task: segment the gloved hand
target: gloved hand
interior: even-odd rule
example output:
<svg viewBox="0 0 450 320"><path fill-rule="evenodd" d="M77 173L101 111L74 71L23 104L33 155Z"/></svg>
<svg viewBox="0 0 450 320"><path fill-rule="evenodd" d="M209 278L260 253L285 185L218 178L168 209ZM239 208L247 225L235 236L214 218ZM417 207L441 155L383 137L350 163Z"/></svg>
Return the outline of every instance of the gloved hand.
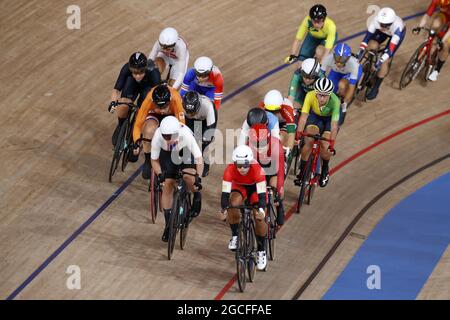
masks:
<svg viewBox="0 0 450 320"><path fill-rule="evenodd" d="M297 131L296 134L296 138L294 139L299 140L300 140L301 137L305 135L305 133L301 131Z"/></svg>
<svg viewBox="0 0 450 320"><path fill-rule="evenodd" d="M285 155L285 159L289 158L290 152L291 154L291 149L287 147L285 147L283 146L284 151Z"/></svg>
<svg viewBox="0 0 450 320"><path fill-rule="evenodd" d="M118 102L119 101L111 101L108 107L108 111L111 113L115 113L114 112L117 106Z"/></svg>
<svg viewBox="0 0 450 320"><path fill-rule="evenodd" d="M357 57L358 61L360 61L364 55L365 51L365 50L364 48L360 48L358 52Z"/></svg>
<svg viewBox="0 0 450 320"><path fill-rule="evenodd" d="M265 216L265 210L262 208L258 208L257 214L256 215L256 219L259 220L264 220Z"/></svg>
<svg viewBox="0 0 450 320"><path fill-rule="evenodd" d="M198 191L202 190L201 179L201 177L197 174L196 173L195 179L194 186L196 186Z"/></svg>
<svg viewBox="0 0 450 320"><path fill-rule="evenodd" d="M334 154L335 152L334 146L335 144L335 140L331 140L331 141L328 148L329 151Z"/></svg>
<svg viewBox="0 0 450 320"><path fill-rule="evenodd" d="M158 184L160 184L160 185L164 183L165 179L165 177L164 173L161 173L157 176Z"/></svg>
<svg viewBox="0 0 450 320"><path fill-rule="evenodd" d="M420 33L421 29L420 27L416 27L412 29L412 33L415 35L418 35Z"/></svg>
<svg viewBox="0 0 450 320"><path fill-rule="evenodd" d="M346 113L347 109L347 104L348 103L345 102L341 103L341 109L343 113Z"/></svg>
<svg viewBox="0 0 450 320"><path fill-rule="evenodd" d="M140 145L137 143L135 143L131 145L132 150L134 155L136 156L139 155L140 151Z"/></svg>
<svg viewBox="0 0 450 320"><path fill-rule="evenodd" d="M386 51L377 62L376 67L375 65L376 70L379 70L380 69L382 64L387 60L388 60L390 56L389 55Z"/></svg>
<svg viewBox="0 0 450 320"><path fill-rule="evenodd" d="M292 55L293 54L289 55L289 56L285 58L284 62L288 64L289 62L289 64L293 62L296 58L297 60L297 56L296 55Z"/></svg>
<svg viewBox="0 0 450 320"><path fill-rule="evenodd" d="M227 211L228 210L224 209L220 211L219 211L217 215L218 219L222 221L226 221L227 215Z"/></svg>

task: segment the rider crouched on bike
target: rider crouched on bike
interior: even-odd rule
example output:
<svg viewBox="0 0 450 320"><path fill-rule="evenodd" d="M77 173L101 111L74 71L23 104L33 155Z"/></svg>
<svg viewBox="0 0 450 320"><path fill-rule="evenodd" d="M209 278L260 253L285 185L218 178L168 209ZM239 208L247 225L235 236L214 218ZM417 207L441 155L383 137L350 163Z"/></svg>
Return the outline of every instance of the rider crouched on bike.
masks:
<svg viewBox="0 0 450 320"><path fill-rule="evenodd" d="M289 156L290 152L293 148L295 141L296 123L295 119L293 106L290 100L283 97L280 91L276 90L270 90L265 96L263 101L260 106L277 117L279 123L280 133L280 139L285 151L286 158Z"/></svg>
<svg viewBox="0 0 450 320"><path fill-rule="evenodd" d="M320 70L325 74L329 71L327 78L333 82L335 92L341 100L341 118L340 125L343 124L345 115L347 110L347 106L350 102L355 94L356 86L362 75L363 71L361 66L356 58L352 56L352 51L350 46L345 43L341 43L336 45L332 53L331 53L324 58L323 63Z"/></svg>
<svg viewBox="0 0 450 320"><path fill-rule="evenodd" d="M263 124L257 124L252 126L249 133L249 145L253 152L254 157L264 170L266 177L266 183L271 186L277 191L274 201L277 208L277 224L280 226L284 224L284 208L283 204L284 192L284 184L285 180L284 171L284 166L285 158L283 150L283 146L280 140L271 136L267 127Z"/></svg>
<svg viewBox="0 0 450 320"><path fill-rule="evenodd" d="M425 15L423 16L418 28L413 28L413 33L418 34L420 33L420 28L424 28L436 9L439 8L439 10L434 16L431 23L431 29L438 33L441 31L442 37L442 48L438 54L438 60L435 68L431 74L429 75L428 80L433 81L437 81L441 69L448 57L450 48L450 0L432 0L429 6Z"/></svg>
<svg viewBox="0 0 450 320"><path fill-rule="evenodd" d="M246 145L248 142L248 134L251 126L258 124L264 124L268 127L271 132L272 136L280 139L280 131L278 119L275 115L258 107L257 108L253 108L248 111L247 117L244 121L242 125L240 134L238 140L238 145Z"/></svg>
<svg viewBox="0 0 450 320"><path fill-rule="evenodd" d="M174 115L180 122L185 123L185 118L181 98L177 90L170 87L165 84L160 84L149 92L138 112L133 130L133 138L134 142L133 153L135 156L139 155L141 147L138 143L142 133L143 139L152 140L153 136L161 121L167 116ZM149 141L143 141L143 148L145 157L142 175L143 179L150 179L151 167L150 161L151 157L151 146Z"/></svg>
<svg viewBox="0 0 450 320"><path fill-rule="evenodd" d="M195 217L200 213L201 207L201 179L198 173L203 171L203 161L201 151L195 140L193 133L189 128L178 121L178 119L172 116L168 116L163 119L160 126L155 132L151 145L151 166L158 178L158 182L163 185L162 192L162 207L164 212L165 222L165 227L162 239L166 243L168 240L169 224L173 199L173 193L175 186L177 173L180 169L191 174L195 174L195 177L188 175L183 176L189 190L193 192L192 216Z"/></svg>
<svg viewBox="0 0 450 320"><path fill-rule="evenodd" d="M360 45L360 49L358 55L358 61L362 59L366 49L370 51L377 51L380 45L388 39L388 43L381 57L377 62L375 67L378 71L375 78L375 82L371 90L367 96L367 100L372 100L377 97L380 85L388 73L389 71L389 62L394 56L404 39L406 34L406 27L402 19L398 17L393 9L386 7L380 10L376 17L372 19L370 23L364 39Z"/></svg>
<svg viewBox="0 0 450 320"><path fill-rule="evenodd" d="M133 103L139 95L137 106L139 107L149 91L158 84L160 83L161 79L160 73L152 59L148 60L146 56L140 52L135 52L130 56L129 61L122 67L111 95L111 101L108 107L108 111L112 113L117 109L118 123L112 137L112 145L116 145L119 132L121 126L128 116L129 108L127 105L118 105L117 102L126 103ZM130 161L137 161L137 159L130 159Z"/></svg>
<svg viewBox="0 0 450 320"><path fill-rule="evenodd" d="M338 125L340 117L340 101L336 94L333 93L334 86L331 80L327 78L321 78L315 82L315 90L308 93L306 97L298 127L298 135L304 132L306 126L306 133L314 135L319 134L324 138L331 139L331 143L321 141L321 158L322 164L321 175L319 181L320 187L325 187L329 181L329 161L334 151L334 146L338 130ZM305 144L301 151L300 172L294 182L296 185L300 185L302 180L302 174L304 173L308 159L310 155L312 146L312 138L305 137Z"/></svg>
<svg viewBox="0 0 450 320"><path fill-rule="evenodd" d="M267 264L265 243L267 231L267 225L265 221L265 212L267 201L267 193L265 173L262 167L254 160L251 148L245 145L239 145L233 152L232 159L233 163L228 165L224 171L222 187L221 206L221 211L219 215L222 220L228 219L232 233L232 237L229 243L228 248L233 251L237 249L238 234L238 230L240 219L240 213L239 209L227 209L231 206L242 206L247 198L251 204L258 204L258 210L253 211L255 217L256 225L255 229L257 244L257 266L258 270L264 270Z"/></svg>
<svg viewBox="0 0 450 320"><path fill-rule="evenodd" d="M194 132L194 135L202 147L202 152L204 153L206 148L211 144L214 139L215 129L217 125L217 112L211 100L207 96L201 95L195 91L189 91L184 94L182 102L185 112L186 122L187 126ZM204 155L205 162L202 177L206 177L209 172L209 157Z"/></svg>

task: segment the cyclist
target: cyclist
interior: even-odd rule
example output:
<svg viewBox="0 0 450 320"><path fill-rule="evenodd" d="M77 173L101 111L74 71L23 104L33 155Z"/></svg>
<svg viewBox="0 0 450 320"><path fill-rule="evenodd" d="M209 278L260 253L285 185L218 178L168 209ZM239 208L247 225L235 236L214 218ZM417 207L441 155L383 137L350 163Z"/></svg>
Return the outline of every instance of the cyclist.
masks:
<svg viewBox="0 0 450 320"><path fill-rule="evenodd" d="M352 99L354 95L356 86L362 75L362 67L356 58L352 56L351 47L345 43L340 43L335 46L333 53L326 56L321 67L323 73L329 72L327 77L334 83L334 91L341 99L341 117L340 126L343 122L347 109L347 105Z"/></svg>
<svg viewBox="0 0 450 320"><path fill-rule="evenodd" d="M450 23L450 0L432 0L428 8L426 13L423 17L418 27L413 29L413 33L418 34L420 33L420 28L424 27L430 19L436 9L439 8L439 12L435 14L432 20L431 24L431 28L436 32L442 30L441 35L443 35L442 40L443 48L439 51L438 58L435 70L429 75L428 80L437 81L441 69L448 57L450 48L450 29L448 28Z"/></svg>
<svg viewBox="0 0 450 320"><path fill-rule="evenodd" d="M112 145L116 145L120 127L127 118L128 114L128 106L124 105L117 105L118 102L133 103L139 95L139 98L137 104L139 107L149 91L160 82L161 79L159 71L152 60L148 60L146 56L140 52L135 52L130 56L129 61L122 67L111 95L111 101L108 107L108 111L113 113L117 108L118 124L112 137Z"/></svg>
<svg viewBox="0 0 450 320"><path fill-rule="evenodd" d="M192 131L186 126L180 123L176 117L168 116L161 121L161 125L155 132L151 145L151 162L153 170L157 174L159 183L163 185L162 192L162 204L165 220L165 227L162 239L166 243L168 240L169 224L173 199L173 193L176 182L175 178L177 173L181 168L184 171L195 175L195 177L188 175L183 176L189 190L193 192L192 216L195 217L200 213L201 207L201 179L198 173L203 171L203 161L200 149L196 142Z"/></svg>
<svg viewBox="0 0 450 320"><path fill-rule="evenodd" d="M285 151L287 158L294 145L296 132L296 125L293 106L290 100L283 97L280 91L276 90L271 90L265 95L264 100L261 104L261 107L273 114L277 117L279 123L280 133L280 139Z"/></svg>
<svg viewBox="0 0 450 320"><path fill-rule="evenodd" d="M234 251L237 247L238 235L238 227L240 219L240 213L238 209L226 209L230 206L238 206L243 204L246 199L252 204L258 204L258 210L253 210L256 222L255 230L257 243L257 269L262 270L267 266L265 242L267 231L267 225L264 219L267 200L267 195L266 180L264 171L258 163L253 158L253 153L249 146L241 145L234 149L232 156L233 163L228 165L224 172L222 185L221 208L219 216L222 220L228 219L232 233L232 237L227 248Z"/></svg>
<svg viewBox="0 0 450 320"><path fill-rule="evenodd" d="M200 140L202 148L203 156L205 160L203 174L202 172L202 177L206 177L209 172L209 158L205 154L205 150L214 139L214 135L217 124L217 117L216 119L217 111L209 98L194 91L188 91L184 96L182 101L185 112L186 122L187 126L193 131L197 141Z"/></svg>
<svg viewBox="0 0 450 320"><path fill-rule="evenodd" d="M246 120L244 120L238 140L238 145L246 145L248 140L248 133L252 125L259 123L266 124L270 131L271 131L271 135L279 139L280 139L280 132L278 120L276 116L269 112L262 109L258 107L259 108L253 108L249 110L247 116Z"/></svg>
<svg viewBox="0 0 450 320"><path fill-rule="evenodd" d="M304 60L300 68L295 71L292 77L289 88L288 95L288 99L293 103L296 116L301 112L297 112L302 108L306 94L310 91L314 89L314 83L318 78L322 76L320 69L320 64L317 59L313 58L309 58Z"/></svg>
<svg viewBox="0 0 450 320"><path fill-rule="evenodd" d="M367 100L372 100L376 98L381 84L389 70L389 62L394 56L404 39L406 34L406 27L402 19L396 15L395 11L391 8L385 7L380 10L375 18L372 18L365 36L361 44L358 56L358 60L361 60L366 50L377 51L382 43L388 40L382 56L377 62L375 67L378 71L375 80L374 84L367 96Z"/></svg>
<svg viewBox="0 0 450 320"><path fill-rule="evenodd" d="M174 115L180 122L185 123L185 118L181 98L177 90L168 86L165 84L160 84L151 90L147 96L138 112L133 130L133 141L134 139L133 153L135 156L139 155L141 147L138 143L142 134L143 138L151 140L153 137L155 131L164 117L171 115ZM143 141L143 148L145 157L142 175L143 179L150 179L150 172L151 146L148 141Z"/></svg>
<svg viewBox="0 0 450 320"><path fill-rule="evenodd" d="M333 93L334 86L332 81L327 78L321 78L315 82L314 86L315 90L308 93L306 97L298 127L298 133L300 134L306 129L306 134L319 134L323 137L331 140L331 143L321 141L321 152L322 168L319 183L320 187L325 187L329 181L329 161L334 150L334 146L338 130L338 126L340 115L340 101L336 94ZM302 179L302 175L306 167L306 164L310 154L312 145L312 138L306 137L304 146L301 151L300 173L294 183L300 186Z"/></svg>
<svg viewBox="0 0 450 320"><path fill-rule="evenodd" d="M292 46L291 55L285 58L285 63L292 63L296 58L297 53L300 61L305 61L305 59L314 57L321 61L324 56L329 53L337 39L336 24L327 15L326 9L323 5L317 4L310 9L309 16L305 17L298 30ZM300 42L304 39L303 44L299 52Z"/></svg>
<svg viewBox="0 0 450 320"><path fill-rule="evenodd" d="M178 33L174 28L169 27L162 30L159 36L159 40L155 42L153 47L149 55L158 67L161 74L165 71L167 66L170 66L168 77L169 79L168 84L172 87L178 90L181 85L186 72L189 60L189 52L187 43Z"/></svg>
<svg viewBox="0 0 450 320"><path fill-rule="evenodd" d="M285 157L282 151L283 147L280 140L271 136L267 126L263 124L256 124L251 127L249 135L249 145L253 151L254 157L265 171L266 183L277 190L277 197L274 199L277 206L277 222L279 226L284 225L284 208L283 204L284 192L284 184L285 180L284 171L284 167Z"/></svg>
<svg viewBox="0 0 450 320"><path fill-rule="evenodd" d="M214 101L215 109L219 110L223 93L223 79L222 74L218 67L214 65L211 59L207 57L200 57L194 62L194 67L188 70L184 78L180 93L183 98L187 91L196 91L201 94L206 96Z"/></svg>

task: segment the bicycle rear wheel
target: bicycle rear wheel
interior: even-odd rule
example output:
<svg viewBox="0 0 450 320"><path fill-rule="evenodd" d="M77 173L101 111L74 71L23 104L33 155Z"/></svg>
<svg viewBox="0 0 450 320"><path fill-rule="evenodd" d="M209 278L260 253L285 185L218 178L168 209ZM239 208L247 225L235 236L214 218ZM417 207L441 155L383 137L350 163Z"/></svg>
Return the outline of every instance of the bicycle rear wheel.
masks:
<svg viewBox="0 0 450 320"><path fill-rule="evenodd" d="M296 213L299 214L303 203L304 203L304 200L308 185L310 180L313 155L311 154L309 158L306 166L305 171L302 177L302 183L297 203L297 208Z"/></svg>
<svg viewBox="0 0 450 320"><path fill-rule="evenodd" d="M120 127L116 145L115 146L113 156L111 163L109 174L109 182L112 182L112 178L116 171L118 167L120 160L122 154L124 150L124 143L125 143L124 139L126 131L128 124L126 120Z"/></svg>
<svg viewBox="0 0 450 320"><path fill-rule="evenodd" d="M246 285L246 247L247 247L245 239L246 239L245 234L244 227L242 221L240 221L238 229L238 237L237 248L235 254L236 263L237 271L237 277L239 289L242 292L244 292Z"/></svg>
<svg viewBox="0 0 450 320"><path fill-rule="evenodd" d="M180 208L182 208L180 205L179 193L175 192L173 199L172 211L171 213L169 225L169 230L168 251L168 259L171 260L173 253L177 235L180 212Z"/></svg>
<svg viewBox="0 0 450 320"><path fill-rule="evenodd" d="M402 74L400 82L400 89L404 89L415 79L422 69L425 64L426 58L426 52L425 48L427 44L426 41L419 46L411 57Z"/></svg>
<svg viewBox="0 0 450 320"><path fill-rule="evenodd" d="M267 237L268 249L268 256L269 260L273 261L275 257L275 244L277 224L276 223L276 218L275 209L272 200L272 203L269 202L269 206L268 227Z"/></svg>
<svg viewBox="0 0 450 320"><path fill-rule="evenodd" d="M247 231L247 266L248 272L249 282L253 282L255 277L256 269L256 245L255 232L255 228L252 217L249 217L250 221L250 225L248 230Z"/></svg>

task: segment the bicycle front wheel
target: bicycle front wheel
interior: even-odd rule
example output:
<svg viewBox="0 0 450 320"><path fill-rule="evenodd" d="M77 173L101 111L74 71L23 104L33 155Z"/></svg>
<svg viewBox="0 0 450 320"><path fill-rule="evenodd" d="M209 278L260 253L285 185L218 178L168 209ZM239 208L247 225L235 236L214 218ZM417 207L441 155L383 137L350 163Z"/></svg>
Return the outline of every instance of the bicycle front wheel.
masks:
<svg viewBox="0 0 450 320"><path fill-rule="evenodd" d="M404 89L415 79L422 69L425 63L426 59L426 49L427 43L425 42L419 46L411 57L402 74L400 82L400 89Z"/></svg>
<svg viewBox="0 0 450 320"><path fill-rule="evenodd" d="M182 207L180 203L179 194L177 191L174 195L173 200L172 210L170 218L169 229L168 251L168 259L171 260L173 253L176 240L176 235L177 237L179 218L180 214L180 210L182 210Z"/></svg>
<svg viewBox="0 0 450 320"><path fill-rule="evenodd" d="M124 139L128 124L126 121L120 127L116 145L115 146L111 163L109 174L109 182L112 182L112 178L116 171L118 167L120 160L122 154L124 150L124 143L125 143Z"/></svg>
<svg viewBox="0 0 450 320"><path fill-rule="evenodd" d="M311 174L312 166L313 155L311 154L309 158L304 172L302 178L302 182L301 186L297 203L297 209L296 213L299 214L302 206L304 202L305 195L307 190L307 188L310 182L310 178Z"/></svg>
<svg viewBox="0 0 450 320"><path fill-rule="evenodd" d="M253 221L251 217L249 217L250 221L249 220L250 225L247 230L247 265L249 280L249 282L253 282L255 277L256 269L256 246L255 231L255 227Z"/></svg>
<svg viewBox="0 0 450 320"><path fill-rule="evenodd" d="M277 227L276 220L276 213L272 198L269 194L268 216L267 221L267 236L268 252L268 256L269 260L273 261L275 256L275 237Z"/></svg>
<svg viewBox="0 0 450 320"><path fill-rule="evenodd" d="M246 282L246 238L244 228L242 221L238 225L238 237L237 248L235 254L236 263L237 271L237 277L239 289L241 292L245 292Z"/></svg>
<svg viewBox="0 0 450 320"><path fill-rule="evenodd" d="M156 175L152 169L149 184L149 196L150 194L149 205L150 217L153 224L155 224L157 215L158 207L158 199L159 195L156 191L156 183L157 185L156 178L157 180Z"/></svg>
<svg viewBox="0 0 450 320"><path fill-rule="evenodd" d="M181 226L180 235L180 245L182 251L184 249L186 245L186 241L189 229L189 222L190 216L189 218L190 206L189 201L185 198L183 201L183 206L184 210L183 219Z"/></svg>

